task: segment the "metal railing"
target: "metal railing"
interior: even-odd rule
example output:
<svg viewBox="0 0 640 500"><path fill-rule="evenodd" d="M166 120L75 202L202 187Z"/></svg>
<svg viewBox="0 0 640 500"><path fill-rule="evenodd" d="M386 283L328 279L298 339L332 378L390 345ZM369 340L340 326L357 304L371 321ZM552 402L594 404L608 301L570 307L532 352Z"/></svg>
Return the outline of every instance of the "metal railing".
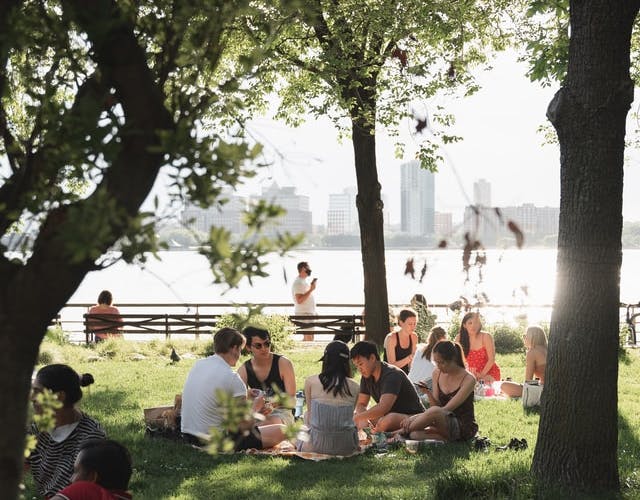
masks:
<svg viewBox="0 0 640 500"><path fill-rule="evenodd" d="M293 305L289 303L264 303L260 304L248 303L123 303L117 305L122 314L151 314L188 315L220 315L258 307L266 314L281 314L289 316L293 311ZM529 323L550 323L552 304L488 304L479 308L489 323L507 322L512 323L526 316ZM95 303L69 303L59 312L53 324L59 325L64 331L75 336L77 340L84 340L85 334L84 316ZM350 315L361 316L365 305L359 303L320 303L315 306L320 316L327 315ZM620 326L628 325L631 329L629 343L636 344L637 339L635 334L640 317L640 303L632 304L620 303ZM436 324L448 328L452 320L459 320L459 315L450 309L451 304L429 304L429 310L437 315ZM401 304L391 304L390 307L396 310L407 305Z"/></svg>
<svg viewBox="0 0 640 500"><path fill-rule="evenodd" d="M266 314L280 314L291 316L294 306L290 303L263 303L259 304L247 303L122 303L117 305L121 314L130 316L138 314L147 315L168 315L177 317L181 315L190 317L212 315L220 315L258 307ZM511 322L520 314L526 313L530 315L534 312L533 321L549 321L552 306L548 304L530 305L525 306L509 304L505 305L492 304L482 307L482 311L489 322ZM68 303L59 313L58 322L65 332L79 336L84 336L86 330L84 316L95 303ZM316 305L319 316L361 316L365 306L360 303L320 303ZM456 313L452 311L449 304L429 304L429 310L437 315L437 323L442 326L448 327L451 321L457 318ZM390 304L391 309L398 310L406 304ZM360 328L358 320L354 320Z"/></svg>

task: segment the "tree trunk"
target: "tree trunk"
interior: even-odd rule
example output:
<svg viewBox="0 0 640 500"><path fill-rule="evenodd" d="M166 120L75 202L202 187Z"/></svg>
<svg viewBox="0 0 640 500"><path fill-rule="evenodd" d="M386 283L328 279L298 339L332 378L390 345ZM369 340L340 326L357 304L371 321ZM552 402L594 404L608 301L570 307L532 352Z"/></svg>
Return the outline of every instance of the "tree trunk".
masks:
<svg viewBox="0 0 640 500"><path fill-rule="evenodd" d="M352 133L358 190L357 198L364 280L366 338L375 342L381 346L390 329L389 324L384 238L383 203L381 199L381 187L378 181L375 146L375 128L363 119L352 118Z"/></svg>
<svg viewBox="0 0 640 500"><path fill-rule="evenodd" d="M164 104L164 97L146 63L146 55L139 46L132 27L117 21L122 17L108 0L86 4L75 3L78 23L86 30L103 75L109 75L109 83L114 87L127 119L127 125L121 133L122 152L112 162L102 182L90 196L75 203L58 207L49 212L33 246L32 254L25 265L16 264L0 256L0 365L4 370L0 382L0 489L4 498L17 498L24 460L24 443L30 382L40 343L50 321L73 294L87 273L95 269L94 258L90 253L78 259L73 252L73 236L81 230L85 236L96 232L96 238L89 237L86 241L100 241L92 249L100 255L109 249L127 228L128 217L134 217L151 189L163 162L158 131L171 131L175 126ZM109 237L98 236L105 226L81 226L81 214L105 211L104 199L110 200ZM106 11L114 17L107 31L93 24Z"/></svg>
<svg viewBox="0 0 640 500"><path fill-rule="evenodd" d="M571 34L568 71L565 82L549 105L548 116L557 131L561 149L561 195L557 263L557 285L551 324L546 378L537 444L531 469L542 484L555 483L577 490L619 489L617 462L617 391L619 324L619 275L622 256L621 245L624 138L626 116L633 98L633 84L629 76L630 40L632 25L638 9L637 2L609 1L571 1Z"/></svg>
<svg viewBox="0 0 640 500"><path fill-rule="evenodd" d="M4 498L17 498L19 486L23 472L25 437L24 431L27 421L27 407L28 401L25 395L29 394L32 373L36 358L41 335L36 339L27 332L36 325L27 320L32 311L16 311L10 317L0 312L0 365L3 369L3 375L0 379L1 406L0 417L0 450L0 483ZM15 322L22 312L24 321Z"/></svg>

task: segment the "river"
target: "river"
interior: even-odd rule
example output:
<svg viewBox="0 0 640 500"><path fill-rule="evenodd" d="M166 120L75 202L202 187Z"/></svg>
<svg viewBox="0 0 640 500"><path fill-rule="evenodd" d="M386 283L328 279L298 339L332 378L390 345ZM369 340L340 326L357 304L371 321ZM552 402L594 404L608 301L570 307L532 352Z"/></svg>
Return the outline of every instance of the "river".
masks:
<svg viewBox="0 0 640 500"><path fill-rule="evenodd" d="M321 250L297 251L286 257L272 256L267 269L270 274L267 278L254 278L252 287L245 279L237 289L227 290L225 286L214 284L206 259L194 251L168 251L159 253L160 261L150 256L144 268L120 262L104 270L88 273L69 303L93 303L102 289L112 290L115 303L228 303L235 302L270 303L291 302L291 283L296 275L296 263L301 260L308 261L318 282L315 294L317 303L364 303L361 254L358 250ZM550 304L553 299L555 281L556 253L555 249L487 250L487 264L482 269L482 281L474 270L467 281L462 270L462 251L458 249L439 250L388 250L385 255L389 302L393 304L406 303L414 293L422 293L430 303L450 303L462 295L472 300L475 295L482 292L493 304ZM640 287L637 278L640 274L640 250L625 249L621 274L621 301L637 303L640 299ZM416 280L404 274L407 258L413 258L416 272ZM427 269L423 282L419 281L421 270L426 263Z"/></svg>

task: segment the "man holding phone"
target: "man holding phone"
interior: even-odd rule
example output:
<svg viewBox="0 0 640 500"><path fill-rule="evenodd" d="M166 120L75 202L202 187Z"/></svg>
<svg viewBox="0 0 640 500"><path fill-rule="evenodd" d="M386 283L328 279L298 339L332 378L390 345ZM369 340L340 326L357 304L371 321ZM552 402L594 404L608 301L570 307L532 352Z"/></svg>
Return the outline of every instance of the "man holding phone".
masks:
<svg viewBox="0 0 640 500"><path fill-rule="evenodd" d="M308 283L307 279L311 274L311 268L307 262L303 261L297 264L298 276L294 281L292 287L292 292L294 303L294 315L316 315L315 300L313 293L316 287L317 277Z"/></svg>

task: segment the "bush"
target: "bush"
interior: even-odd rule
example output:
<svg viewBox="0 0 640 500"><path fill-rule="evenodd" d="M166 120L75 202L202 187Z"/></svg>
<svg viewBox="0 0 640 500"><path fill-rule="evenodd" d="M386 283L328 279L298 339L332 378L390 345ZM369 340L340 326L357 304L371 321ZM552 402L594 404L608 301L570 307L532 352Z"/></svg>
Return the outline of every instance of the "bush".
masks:
<svg viewBox="0 0 640 500"><path fill-rule="evenodd" d="M430 331L436 323L437 316L429 311L428 307L422 304L415 304L414 309L418 315L418 319L415 331L418 336L420 342L426 342Z"/></svg>
<svg viewBox="0 0 640 500"><path fill-rule="evenodd" d="M241 331L248 326L252 326L264 329L268 331L270 336L273 351L278 352L291 347L293 344L293 340L291 336L294 330L294 326L285 315L279 315L247 314L239 312L240 313L227 314L218 318L217 324L217 328L230 327Z"/></svg>
<svg viewBox="0 0 640 500"><path fill-rule="evenodd" d="M518 353L523 351L524 347L523 340L523 336L525 329L523 325L514 326L504 323L498 323L491 326L488 330L493 335L494 339L496 353L501 354Z"/></svg>
<svg viewBox="0 0 640 500"><path fill-rule="evenodd" d="M460 332L460 325L462 318L460 311L456 311L453 315L450 321L449 326L447 330L447 338L453 341Z"/></svg>
<svg viewBox="0 0 640 500"><path fill-rule="evenodd" d="M45 349L41 349L38 355L38 356L36 364L39 365L43 365L41 366L52 364L54 361L55 357L54 353L50 351Z"/></svg>
<svg viewBox="0 0 640 500"><path fill-rule="evenodd" d="M47 329L45 336L45 340L46 340L58 345L64 345L69 343L69 338L67 333L59 326L54 326L56 327L51 327Z"/></svg>

